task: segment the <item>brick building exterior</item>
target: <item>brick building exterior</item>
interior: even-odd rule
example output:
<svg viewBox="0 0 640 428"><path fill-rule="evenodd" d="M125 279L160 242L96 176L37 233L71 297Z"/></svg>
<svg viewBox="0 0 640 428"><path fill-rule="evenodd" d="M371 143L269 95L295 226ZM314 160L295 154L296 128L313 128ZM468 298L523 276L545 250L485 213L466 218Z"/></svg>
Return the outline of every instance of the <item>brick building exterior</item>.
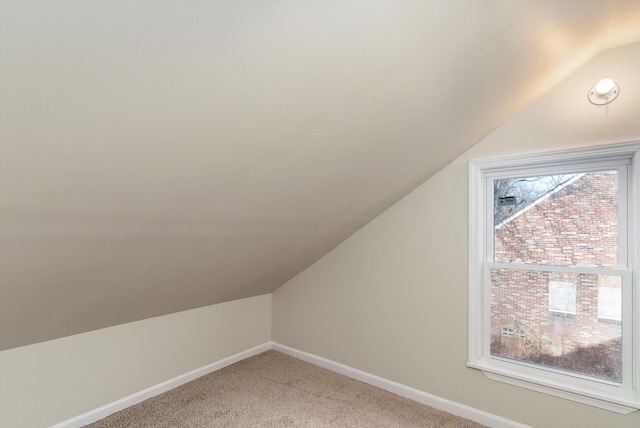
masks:
<svg viewBox="0 0 640 428"><path fill-rule="evenodd" d="M493 345L498 342L512 341L535 349L526 351L556 357L570 354L580 347L599 346L599 352L605 352L613 365L618 365L621 358L621 326L615 308L616 294L622 288L618 278L599 275L504 269L494 269L491 276L492 354L503 355L493 351ZM579 175L555 192L541 198L495 228L494 239L495 262L518 262L562 266L589 266L617 268L617 172L608 171ZM620 373L613 366L605 376L617 380Z"/></svg>

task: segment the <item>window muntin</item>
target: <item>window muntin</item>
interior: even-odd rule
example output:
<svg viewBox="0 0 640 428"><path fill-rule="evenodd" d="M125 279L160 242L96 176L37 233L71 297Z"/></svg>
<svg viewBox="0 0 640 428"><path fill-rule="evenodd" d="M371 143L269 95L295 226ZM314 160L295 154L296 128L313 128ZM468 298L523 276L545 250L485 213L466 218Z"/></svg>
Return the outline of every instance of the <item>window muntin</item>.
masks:
<svg viewBox="0 0 640 428"><path fill-rule="evenodd" d="M497 380L621 413L628 413L640 408L640 323L640 293L633 293L633 269L640 265L638 246L636 237L640 195L640 143L623 143L611 145L475 161L470 162L470 239L469 366L480 369L491 379ZM594 258L587 264L575 263L566 257L555 257L553 264L548 258L540 265L540 259L511 257L512 253L500 253L494 242L494 232L509 216L497 221L494 215L497 203L494 197L495 181L513 178L564 176L574 179L582 174L599 174L604 172L616 175L618 189L616 229L616 254L603 262ZM534 328L524 329L521 323L492 320L492 312L503 306L492 300L492 276L497 279L496 268L505 271L521 270L531 277L546 275L546 300L541 311L556 318L556 322L577 322L581 317L581 293L579 280L576 284L576 313L549 310L548 281L571 282L561 277L567 273L591 277L595 285L591 288L608 303L598 297L591 304L589 323L607 324L617 331L615 339L621 342L621 363L601 373L571 368L555 359L548 365L522 358L518 359L500 354L499 349L491 346L493 337L497 336L504 340L529 339L539 333ZM515 201L507 199L500 202L509 207ZM533 243L540 246L549 242L534 239ZM615 307L620 307L620 320L616 320ZM603 288L616 288L620 291L610 291ZM519 303L516 297L509 304Z"/></svg>

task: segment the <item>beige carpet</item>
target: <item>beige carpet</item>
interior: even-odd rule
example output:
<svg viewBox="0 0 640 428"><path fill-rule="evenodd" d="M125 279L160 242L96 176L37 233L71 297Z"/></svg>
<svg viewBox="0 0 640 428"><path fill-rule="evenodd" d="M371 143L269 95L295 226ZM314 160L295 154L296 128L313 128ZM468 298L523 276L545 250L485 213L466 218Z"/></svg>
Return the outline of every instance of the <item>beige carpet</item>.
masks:
<svg viewBox="0 0 640 428"><path fill-rule="evenodd" d="M332 372L274 351L269 351L229 366L121 411L88 426L92 428L151 427L337 427L481 427L482 425L448 414L369 385Z"/></svg>

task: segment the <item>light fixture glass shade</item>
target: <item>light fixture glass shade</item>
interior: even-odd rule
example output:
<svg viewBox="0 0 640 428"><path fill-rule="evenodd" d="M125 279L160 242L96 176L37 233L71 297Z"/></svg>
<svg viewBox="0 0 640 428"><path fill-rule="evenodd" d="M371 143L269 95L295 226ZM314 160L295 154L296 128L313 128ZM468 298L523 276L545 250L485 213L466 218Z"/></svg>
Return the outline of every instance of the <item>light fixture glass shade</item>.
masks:
<svg viewBox="0 0 640 428"><path fill-rule="evenodd" d="M601 95L606 95L610 93L614 86L614 82L610 79L606 78L608 79L603 79L598 82L595 87L597 92Z"/></svg>
<svg viewBox="0 0 640 428"><path fill-rule="evenodd" d="M595 105L605 105L613 101L618 96L619 92L619 86L611 79L608 78L600 80L588 93L588 98L591 103Z"/></svg>

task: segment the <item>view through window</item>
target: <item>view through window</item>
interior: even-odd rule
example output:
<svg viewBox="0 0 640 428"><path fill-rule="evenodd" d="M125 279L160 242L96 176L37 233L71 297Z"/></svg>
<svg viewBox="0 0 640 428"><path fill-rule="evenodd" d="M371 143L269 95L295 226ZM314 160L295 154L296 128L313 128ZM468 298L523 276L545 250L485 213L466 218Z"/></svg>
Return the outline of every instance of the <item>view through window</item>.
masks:
<svg viewBox="0 0 640 428"><path fill-rule="evenodd" d="M490 307L491 338L490 353L495 356L560 369L617 382L622 382L622 277L610 270L619 268L619 182L618 169L573 174L493 179L493 261L500 265L489 267L491 296Z"/></svg>

